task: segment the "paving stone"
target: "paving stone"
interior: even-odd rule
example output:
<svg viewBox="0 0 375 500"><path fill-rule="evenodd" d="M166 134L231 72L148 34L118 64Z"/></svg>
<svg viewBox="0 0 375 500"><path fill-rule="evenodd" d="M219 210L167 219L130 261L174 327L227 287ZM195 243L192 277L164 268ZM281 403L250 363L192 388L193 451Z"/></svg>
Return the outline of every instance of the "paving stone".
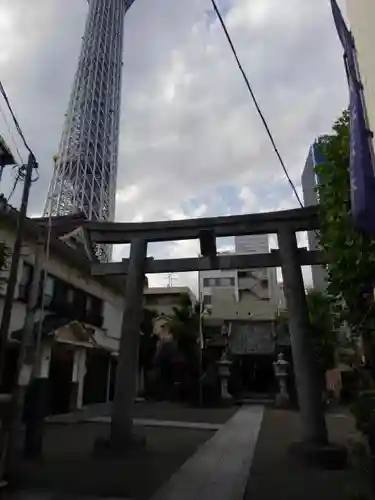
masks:
<svg viewBox="0 0 375 500"><path fill-rule="evenodd" d="M242 500L244 495L248 476L263 416L263 407L259 406L242 407L228 423L192 456L150 500L201 500L205 498L213 498L217 500Z"/></svg>

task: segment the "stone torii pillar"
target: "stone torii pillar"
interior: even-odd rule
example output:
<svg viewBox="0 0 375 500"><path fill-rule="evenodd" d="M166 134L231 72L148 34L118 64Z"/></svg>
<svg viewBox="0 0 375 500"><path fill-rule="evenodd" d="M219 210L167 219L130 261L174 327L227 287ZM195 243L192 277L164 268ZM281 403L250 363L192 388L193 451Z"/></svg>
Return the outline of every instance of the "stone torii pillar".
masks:
<svg viewBox="0 0 375 500"><path fill-rule="evenodd" d="M122 323L120 345L113 404L109 446L113 449L125 450L134 443L133 426L133 409L136 392L140 330L143 312L143 300L147 253L147 241L142 239L135 239L131 243L129 270L126 281L124 309Z"/></svg>
<svg viewBox="0 0 375 500"><path fill-rule="evenodd" d="M299 260L296 236L294 231L286 227L278 231L278 240L281 259L285 296L287 304L289 319L289 323L294 369L303 431L303 440L308 443L325 446L328 441L327 430L322 399L318 383L313 348L309 332L310 328L306 297L301 268Z"/></svg>

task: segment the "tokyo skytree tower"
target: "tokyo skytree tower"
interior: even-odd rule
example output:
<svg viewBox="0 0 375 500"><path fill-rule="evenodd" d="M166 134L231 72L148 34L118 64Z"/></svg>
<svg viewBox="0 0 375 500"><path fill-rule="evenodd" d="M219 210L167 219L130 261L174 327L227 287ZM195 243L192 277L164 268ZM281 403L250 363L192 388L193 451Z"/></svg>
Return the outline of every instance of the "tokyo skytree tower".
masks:
<svg viewBox="0 0 375 500"><path fill-rule="evenodd" d="M75 77L58 154L55 158L55 165L44 212L45 216L55 216L83 212L88 219L114 221L115 206L120 110L124 15L135 0L89 0L89 9L78 66ZM108 260L110 249L107 245L101 253L101 260Z"/></svg>

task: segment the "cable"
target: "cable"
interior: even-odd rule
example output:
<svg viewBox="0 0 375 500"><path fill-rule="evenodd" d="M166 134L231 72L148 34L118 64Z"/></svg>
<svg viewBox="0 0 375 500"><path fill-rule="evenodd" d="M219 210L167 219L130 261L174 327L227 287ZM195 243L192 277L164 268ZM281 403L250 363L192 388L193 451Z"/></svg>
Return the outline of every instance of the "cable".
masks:
<svg viewBox="0 0 375 500"><path fill-rule="evenodd" d="M266 130L274 150L280 163L286 177L292 189L301 208L305 208L301 200L297 190L289 174L269 127L256 98L246 74L240 61L235 48L228 31L223 18L217 5L215 0L211 0L212 5L215 12L225 33L226 37L236 61L239 69L242 75L255 106L260 117Z"/></svg>
<svg viewBox="0 0 375 500"><path fill-rule="evenodd" d="M11 137L18 155L21 161L21 165L12 167L13 169L18 168L18 171L11 191L8 197L7 201L8 203L14 193L18 183L20 180L25 178L26 166L23 160L19 150L14 140L12 133L5 115L1 107L0 106L0 111L8 128ZM0 91L7 105L9 111L11 115L16 128L22 140L25 147L30 154L35 159L35 155L29 146L27 142L17 119L13 110L10 102L3 85L0 80ZM35 168L37 174L36 178L31 180L31 182L36 182L39 178L39 174L38 165L35 160Z"/></svg>
<svg viewBox="0 0 375 500"><path fill-rule="evenodd" d="M8 204L15 191L20 178L17 174L17 176L13 184L13 186L9 195L7 198L7 202Z"/></svg>
<svg viewBox="0 0 375 500"><path fill-rule="evenodd" d="M27 142L19 124L11 105L5 90L0 80L0 93L2 94L5 101L8 107L10 113L12 117L17 130L25 146L25 147L31 155L35 156L32 151Z"/></svg>
<svg viewBox="0 0 375 500"><path fill-rule="evenodd" d="M26 168L27 168L25 164L21 164L23 165L13 167L13 170L18 169L14 183L11 191L7 199L8 204L10 200L13 195L20 180L24 180L26 173ZM35 179L31 179L31 183L38 181L40 176L39 173L38 167L34 167L36 171L37 175Z"/></svg>
<svg viewBox="0 0 375 500"><path fill-rule="evenodd" d="M1 106L0 104L0 113L2 116L9 133L11 140L19 158L22 165L24 162L22 156L17 145L13 134L10 127L9 123L5 114Z"/></svg>

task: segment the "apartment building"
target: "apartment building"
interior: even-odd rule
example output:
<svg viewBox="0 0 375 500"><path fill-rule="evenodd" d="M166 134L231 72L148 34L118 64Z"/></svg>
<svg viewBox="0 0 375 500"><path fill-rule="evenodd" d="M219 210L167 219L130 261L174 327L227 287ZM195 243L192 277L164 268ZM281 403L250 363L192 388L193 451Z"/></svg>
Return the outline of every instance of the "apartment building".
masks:
<svg viewBox="0 0 375 500"><path fill-rule="evenodd" d="M316 166L322 163L323 159L316 140L310 147L301 178L302 183L303 197L305 206L318 205L319 203L318 195L316 189L318 182L317 174L315 171ZM312 267L311 265L313 286L316 290L324 291L327 286L327 273L325 267L317 265ZM309 250L316 250L320 248L316 231L309 231L308 236Z"/></svg>
<svg viewBox="0 0 375 500"><path fill-rule="evenodd" d="M274 290L277 282L275 269L252 269L250 270L224 270L207 271L199 273L199 286L201 299L210 314L209 321L214 322L237 320L273 320L277 309L276 299L274 295ZM249 235L235 238L235 254L241 254L269 253L268 235Z"/></svg>
<svg viewBox="0 0 375 500"><path fill-rule="evenodd" d="M51 231L49 256L44 258L43 266L47 281L40 283L39 306L35 316L34 331L35 337L40 331L42 342L41 346L42 356L37 379L41 390L48 391L48 413L60 413L79 408L83 405L110 400L113 391L119 344L124 300L123 285L115 280L104 277L91 277L90 265L94 258L90 242L82 227L82 220L79 215L55 218ZM26 219L25 230L11 320L2 390L10 390L13 384L19 343L23 331L30 288L33 278L36 255L41 251L47 223L46 219ZM14 243L18 217L18 212L5 203L0 203L0 242L10 253ZM0 290L0 314L2 314L9 270L9 265L2 273L2 286Z"/></svg>

